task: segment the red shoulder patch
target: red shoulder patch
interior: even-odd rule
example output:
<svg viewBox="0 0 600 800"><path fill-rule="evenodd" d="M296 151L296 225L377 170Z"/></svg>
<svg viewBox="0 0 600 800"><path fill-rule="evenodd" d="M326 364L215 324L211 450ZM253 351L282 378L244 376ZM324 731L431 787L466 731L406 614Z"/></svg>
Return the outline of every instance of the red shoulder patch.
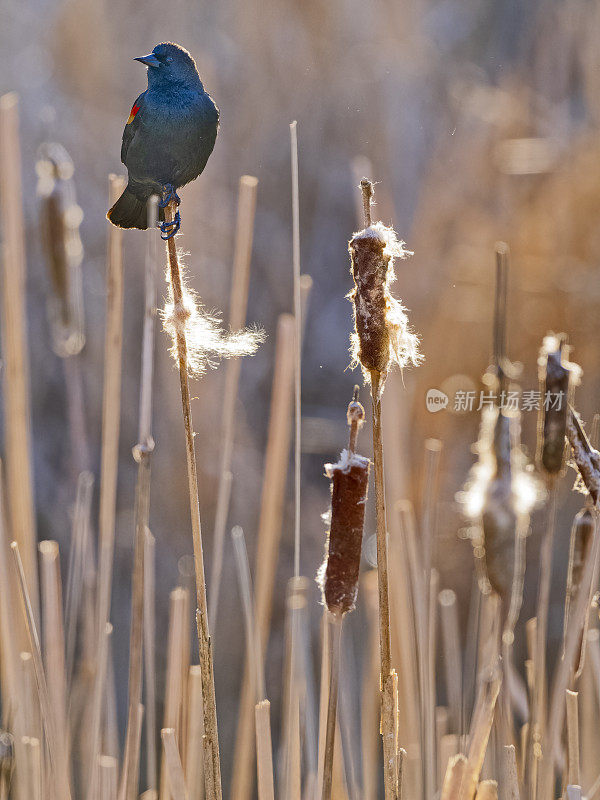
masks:
<svg viewBox="0 0 600 800"><path fill-rule="evenodd" d="M138 112L140 108L141 107L135 104L134 104L132 108L128 119L126 124L130 124L133 120Z"/></svg>

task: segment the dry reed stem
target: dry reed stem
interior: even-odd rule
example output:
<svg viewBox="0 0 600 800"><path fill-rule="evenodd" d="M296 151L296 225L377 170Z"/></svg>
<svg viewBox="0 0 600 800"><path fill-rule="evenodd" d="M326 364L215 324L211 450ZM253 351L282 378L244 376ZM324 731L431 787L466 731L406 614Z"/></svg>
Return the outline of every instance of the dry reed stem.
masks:
<svg viewBox="0 0 600 800"><path fill-rule="evenodd" d="M152 434L152 403L154 360L154 334L156 311L156 230L158 197L153 196L149 199L147 246L145 265L145 292L142 340L138 443L133 449L133 456L138 465L134 509L134 541L128 687L128 711L124 759L119 790L119 800L136 800L138 792L134 764L140 758L135 749L137 718L142 697L144 610L144 540L149 521L151 462L154 445Z"/></svg>
<svg viewBox="0 0 600 800"><path fill-rule="evenodd" d="M253 666L252 682L255 688L256 703L255 710L257 773L259 800L263 797L274 798L274 784L270 721L270 704L266 698L265 682L259 635L252 600L252 590L249 565L243 530L237 526L232 531L237 568L245 622L247 649L250 662Z"/></svg>
<svg viewBox="0 0 600 800"><path fill-rule="evenodd" d="M441 789L443 784L447 765L450 759L459 753L459 735L454 733L449 733L440 737L438 744L437 754L438 770L438 783Z"/></svg>
<svg viewBox="0 0 600 800"><path fill-rule="evenodd" d="M146 763L147 782L151 789L157 790L157 753L155 733L156 729L156 676L155 653L155 633L156 627L155 616L155 540L149 529L145 529L144 538L144 670L146 733Z"/></svg>
<svg viewBox="0 0 600 800"><path fill-rule="evenodd" d="M581 786L575 785L568 785L566 789L566 794L567 800L582 800L582 791Z"/></svg>
<svg viewBox="0 0 600 800"><path fill-rule="evenodd" d="M188 704L189 708L188 723L188 730L186 740L185 776L190 800L201 800L204 796L203 761L198 755L202 751L203 727L202 696L202 680L200 666L192 665L189 670L188 683Z"/></svg>
<svg viewBox="0 0 600 800"><path fill-rule="evenodd" d="M381 422L381 376L379 372L371 371L371 382L374 467L376 502L377 567L378 571L379 605L380 662L382 723L381 727L383 740L385 794L386 800L396 800L397 794L396 777L397 773L395 748L397 719L393 714L394 703L393 686L391 679L391 643L388 576L387 537L384 482L383 448Z"/></svg>
<svg viewBox="0 0 600 800"><path fill-rule="evenodd" d="M255 589L254 604L261 645L261 657L264 658L270 624L272 601L281 532L282 517L290 444L290 424L293 389L294 363L294 320L289 314L279 316L269 423L255 561ZM250 800L253 784L254 735L253 702L254 690L251 680L251 666L246 658L239 710L231 795L238 800Z"/></svg>
<svg viewBox="0 0 600 800"><path fill-rule="evenodd" d="M300 524L301 502L301 375L302 321L301 273L300 258L299 182L298 169L298 152L297 121L290 123L291 169L292 186L293 270L293 288L295 332L295 391L294 414L294 483L295 505L294 528L294 577L300 577Z"/></svg>
<svg viewBox="0 0 600 800"><path fill-rule="evenodd" d="M189 599L189 592L185 589L178 587L171 592L170 599L169 630L165 695L163 729L173 729L181 739L181 712L184 699L182 680L183 673L185 641L188 637ZM160 790L160 800L169 800L169 786L165 751L161 763Z"/></svg>
<svg viewBox="0 0 600 800"><path fill-rule="evenodd" d="M205 742L204 750L206 793L207 800L222 800L220 759L211 643L208 621L202 538L200 516L197 469L188 374L187 346L184 326L178 325L176 329L176 351L179 370L185 435L191 520L196 579L196 597L197 605L196 616L203 683L203 702ZM169 269L169 279L173 301L175 318L180 319L184 311L181 274L174 236L167 241ZM176 206L171 201L165 210L165 222L173 222Z"/></svg>
<svg viewBox="0 0 600 800"><path fill-rule="evenodd" d="M463 783L466 777L467 767L467 759L461 752L451 758L448 762L440 796L440 800L460 800Z"/></svg>
<svg viewBox="0 0 600 800"><path fill-rule="evenodd" d="M565 697L566 701L567 733L567 768L568 784L576 785L580 785L581 781L580 772L579 727L578 702L578 693L567 689Z"/></svg>
<svg viewBox="0 0 600 800"><path fill-rule="evenodd" d="M104 755L99 757L98 761L99 783L99 797L103 800L117 800L117 794L118 766L118 760L112 756Z"/></svg>
<svg viewBox="0 0 600 800"><path fill-rule="evenodd" d="M29 361L27 344L25 295L26 268L21 176L21 155L20 151L18 97L14 92L0 96L0 209L2 217L3 260L2 311L2 342L4 417L4 434L11 535L19 544L30 594L34 619L39 622L39 599L35 518L32 482L30 412ZM26 640L24 628L19 624L21 647Z"/></svg>
<svg viewBox="0 0 600 800"><path fill-rule="evenodd" d="M574 665L576 654L589 604L589 590L597 565L600 543L597 514L594 510L595 518L594 537L590 555L585 567L580 589L570 621L569 629L565 642L563 659L558 663L554 679L549 709L547 732L545 741L544 764L540 774L541 782L537 796L542 800L549 796L554 784L554 767L559 738L563 725L565 706L564 699Z"/></svg>
<svg viewBox="0 0 600 800"><path fill-rule="evenodd" d="M24 747L26 768L30 794L30 800L42 800L43 796L43 779L42 756L40 742L39 738L31 737L22 737L22 743Z"/></svg>
<svg viewBox="0 0 600 800"><path fill-rule="evenodd" d="M100 731L103 699L105 688L101 683L100 676L106 675L107 651L106 627L109 622L113 567L120 416L121 365L123 330L123 287L122 230L108 223L107 292L102 427L102 442L99 527L99 562L96 633L97 637L96 653L97 663L93 699L91 742L91 775L89 781L88 800L94 800L98 759L100 755ZM124 189L125 183L122 177L111 175L109 179L109 205L113 204Z"/></svg>
<svg viewBox="0 0 600 800"><path fill-rule="evenodd" d="M500 800L520 800L518 777L515 747L514 745L504 745L502 749L502 755L500 768L499 797Z"/></svg>
<svg viewBox="0 0 600 800"><path fill-rule="evenodd" d="M188 800L188 796L183 769L177 743L175 731L173 728L162 728L161 735L163 745L164 761L166 768L170 793L174 800Z"/></svg>
<svg viewBox="0 0 600 800"><path fill-rule="evenodd" d="M42 722L36 682L36 676L32 653L28 651L22 651L19 656L20 672L20 694L19 713L21 714L25 736L41 739L42 735Z"/></svg>
<svg viewBox="0 0 600 800"><path fill-rule="evenodd" d="M462 702L462 656L456 593L450 589L443 589L439 595L439 602L441 618L440 623L444 653L446 688L448 699L450 723L453 732L459 732L461 724Z"/></svg>
<svg viewBox="0 0 600 800"><path fill-rule="evenodd" d="M530 730L530 741L528 757L528 773L531 769L534 749L543 739L546 725L545 712L547 697L546 646L552 571L553 549L556 524L557 491L556 482L553 481L550 487L550 495L548 505L548 516L540 553L540 562L538 592L536 616L536 632L534 662L534 689Z"/></svg>
<svg viewBox="0 0 600 800"><path fill-rule="evenodd" d="M209 597L209 625L214 634L219 605L219 596L221 583L225 537L229 507L232 476L231 470L236 418L236 406L241 365L241 358L231 358L226 365L220 443L219 482L217 496ZM246 320L257 189L258 181L254 176L242 175L239 181L237 218L230 296L229 324L232 331L245 327Z"/></svg>
<svg viewBox="0 0 600 800"><path fill-rule="evenodd" d="M62 600L59 547L55 541L44 541L39 544L41 560L41 577L43 620L44 664L48 682L48 691L54 717L59 759L68 776L69 742L66 705L67 687L65 663L65 644L62 608Z"/></svg>
<svg viewBox="0 0 600 800"><path fill-rule="evenodd" d="M256 742L257 758L257 776L258 800L274 800L274 787L273 762L270 717L270 702L265 699L256 704L255 709Z"/></svg>
<svg viewBox="0 0 600 800"><path fill-rule="evenodd" d="M582 699L581 708L581 759L582 771L581 784L587 787L591 785L596 776L600 771L600 742L596 732L600 729L600 709L597 702L598 676L594 663L593 650L597 648L600 631L596 628L592 628L587 631L586 640L588 656L585 661L580 681L580 690Z"/></svg>
<svg viewBox="0 0 600 800"><path fill-rule="evenodd" d="M85 576L85 548L90 546L89 528L94 478L92 473L84 471L79 474L77 482L77 490L72 527L65 604L65 629L66 649L65 662L67 689L69 693L71 688L75 656L75 652L82 593Z"/></svg>
<svg viewBox="0 0 600 800"><path fill-rule="evenodd" d="M472 719L466 771L461 792L460 800L471 800L475 795L477 786L487 747L489 737L494 717L494 712L501 683L501 679L499 675L490 674L481 684L479 695Z"/></svg>
<svg viewBox="0 0 600 800"><path fill-rule="evenodd" d="M475 795L476 800L498 800L498 785L496 781L488 779L480 782L477 788L476 797Z"/></svg>
<svg viewBox="0 0 600 800"><path fill-rule="evenodd" d="M57 740L57 733L42 659L40 643L25 574L17 542L12 542L11 548L18 579L22 603L35 671L39 703L49 751L55 789L58 798L70 800L71 796L68 776L65 762L61 761L60 750Z"/></svg>
<svg viewBox="0 0 600 800"><path fill-rule="evenodd" d="M368 637L365 657L366 659L362 683L361 704L361 728L363 791L364 800L376 800L377 794L378 770L379 705L378 689L379 677L379 658L377 596L377 571L372 569L362 575L363 591L368 619Z"/></svg>
<svg viewBox="0 0 600 800"><path fill-rule="evenodd" d="M0 605L0 638L2 655L0 662L2 681L2 695L3 699L2 716L3 726L8 727L11 713L10 708L18 706L19 691L18 674L18 638L15 634L15 622L18 618L15 612L16 607L19 601L15 576L9 565L10 552L6 527L4 479L3 463L0 458L0 584L5 588ZM15 727L15 732L19 742L22 732L17 719ZM27 628L23 627L24 633Z"/></svg>
<svg viewBox="0 0 600 800"><path fill-rule="evenodd" d="M342 615L329 613L327 621L329 630L328 645L330 649L328 683L327 719L326 724L324 758L322 791L321 796L322 800L331 800L333 767L336 727L338 691L339 683L340 653L342 622Z"/></svg>

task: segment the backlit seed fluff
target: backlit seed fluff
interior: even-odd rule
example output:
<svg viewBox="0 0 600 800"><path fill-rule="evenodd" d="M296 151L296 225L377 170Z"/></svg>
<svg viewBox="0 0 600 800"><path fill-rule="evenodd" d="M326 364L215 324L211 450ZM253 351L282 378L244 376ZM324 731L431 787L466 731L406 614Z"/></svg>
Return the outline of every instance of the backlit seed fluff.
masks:
<svg viewBox="0 0 600 800"><path fill-rule="evenodd" d="M352 367L360 364L366 380L369 381L371 371L378 371L384 379L392 365L396 364L401 368L410 365L418 365L423 358L419 353L419 338L412 330L404 307L391 293L390 287L396 278L394 270L394 258L404 258L412 253L404 249L404 243L398 240L395 231L378 222L355 234L349 244L352 274L355 286L348 296L353 304L355 329L351 337Z"/></svg>

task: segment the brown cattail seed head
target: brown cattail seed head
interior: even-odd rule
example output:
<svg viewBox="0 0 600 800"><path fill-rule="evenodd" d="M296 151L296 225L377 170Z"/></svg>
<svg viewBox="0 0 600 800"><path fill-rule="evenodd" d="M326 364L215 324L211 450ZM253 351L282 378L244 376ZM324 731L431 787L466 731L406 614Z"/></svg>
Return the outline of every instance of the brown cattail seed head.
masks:
<svg viewBox="0 0 600 800"><path fill-rule="evenodd" d="M378 222L355 234L349 244L352 271L355 287L349 295L354 307L355 331L351 337L353 365L360 364L367 381L372 371L377 371L385 377L393 362L404 368L410 363L417 365L421 360L418 350L418 337L411 331L403 305L391 295L390 287L395 279L393 264L394 257L405 258L408 253L393 230Z"/></svg>
<svg viewBox="0 0 600 800"><path fill-rule="evenodd" d="M368 458L344 450L338 463L325 465L326 472L332 483L331 522L326 548L326 558L319 572L318 581L322 590L324 603L331 613L343 615L352 610L356 602L362 542L370 463Z"/></svg>
<svg viewBox="0 0 600 800"><path fill-rule="evenodd" d="M589 555L595 527L594 513L590 508L584 508L577 513L574 519L571 532L565 611L565 623L568 623L569 608L576 596L581 582L586 561Z"/></svg>
<svg viewBox="0 0 600 800"><path fill-rule="evenodd" d="M571 400L573 388L579 380L580 370L578 365L569 363L564 357L564 337L550 334L544 338L538 361L541 395L540 411L538 423L538 448L537 461L540 468L549 476L559 475L563 470L565 461L565 439L568 411L568 405Z"/></svg>

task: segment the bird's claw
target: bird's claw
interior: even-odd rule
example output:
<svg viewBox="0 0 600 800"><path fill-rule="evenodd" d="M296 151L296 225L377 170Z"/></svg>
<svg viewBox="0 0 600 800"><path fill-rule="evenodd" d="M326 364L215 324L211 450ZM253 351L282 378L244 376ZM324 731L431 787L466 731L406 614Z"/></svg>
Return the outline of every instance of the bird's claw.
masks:
<svg viewBox="0 0 600 800"><path fill-rule="evenodd" d="M162 199L159 203L159 208L165 208L171 201L175 202L178 207L180 205L181 201L175 189L172 184L166 184L163 188L163 195Z"/></svg>
<svg viewBox="0 0 600 800"><path fill-rule="evenodd" d="M172 222L163 221L160 225L161 235L161 239L165 241L169 240L177 234L180 228L181 222L180 212L177 210Z"/></svg>

